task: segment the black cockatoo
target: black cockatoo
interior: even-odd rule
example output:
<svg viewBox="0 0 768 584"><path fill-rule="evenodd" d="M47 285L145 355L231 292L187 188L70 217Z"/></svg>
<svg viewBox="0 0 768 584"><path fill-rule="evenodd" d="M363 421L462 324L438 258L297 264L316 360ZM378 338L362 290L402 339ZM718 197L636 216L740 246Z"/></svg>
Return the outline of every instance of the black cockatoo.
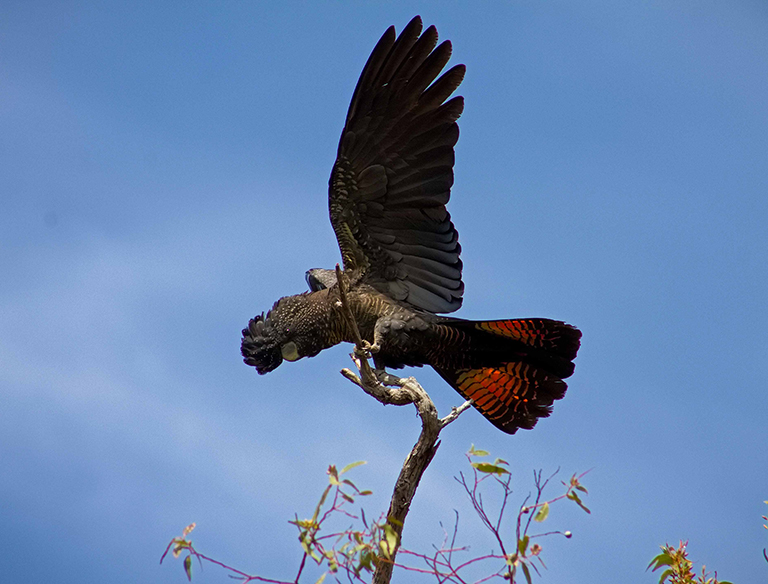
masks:
<svg viewBox="0 0 768 584"><path fill-rule="evenodd" d="M436 315L457 310L461 306L464 287L457 232L446 209L453 183L454 148L459 136L457 121L463 109L463 97L450 98L465 76L465 65L456 65L441 75L451 53L450 41L437 45L437 31L433 25L422 32L421 18L415 17L397 37L393 26L384 33L367 61L353 95L329 183L329 216L340 247L348 290L348 302L363 338L371 343L376 368L429 365L500 430L512 434L519 428L529 429L551 412L553 402L563 397L567 387L563 379L571 376L582 333L564 322L538 318L485 321L472 321ZM310 357L342 341L354 342L340 307L338 285L333 271L317 269L306 273L311 291L279 299L268 313L254 317L243 331L242 354L246 364L254 366L261 375L273 370L283 361Z"/></svg>

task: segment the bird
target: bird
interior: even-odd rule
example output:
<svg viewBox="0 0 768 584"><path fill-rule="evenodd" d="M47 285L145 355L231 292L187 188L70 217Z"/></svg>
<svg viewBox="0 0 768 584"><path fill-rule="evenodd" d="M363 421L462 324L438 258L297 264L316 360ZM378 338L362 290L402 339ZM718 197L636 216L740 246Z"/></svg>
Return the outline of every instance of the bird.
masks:
<svg viewBox="0 0 768 584"><path fill-rule="evenodd" d="M394 26L388 28L375 46L362 71L350 103L329 182L329 216L341 253L348 306L378 370L428 365L496 427L508 434L534 427L539 419L550 415L554 402L564 397L580 345L581 331L564 322L543 318L527 318L480 321L444 316L461 308L464 291L458 234L447 208L454 180L454 148L460 135L457 122L464 109L463 96L453 96L465 76L465 65L458 64L443 72L453 51L450 41L439 43L435 26L423 29L422 18L415 16L397 36ZM296 361L343 342L355 342L350 325L343 315L336 272L317 268L305 273L309 291L279 299L268 312L253 317L242 332L241 351L245 363L265 375L284 361Z"/></svg>

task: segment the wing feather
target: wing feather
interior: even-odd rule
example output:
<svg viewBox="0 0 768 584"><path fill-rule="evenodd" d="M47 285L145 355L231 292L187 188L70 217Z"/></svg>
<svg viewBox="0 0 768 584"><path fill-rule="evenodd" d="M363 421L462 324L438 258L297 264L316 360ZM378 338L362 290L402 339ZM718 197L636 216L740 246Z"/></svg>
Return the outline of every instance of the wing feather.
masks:
<svg viewBox="0 0 768 584"><path fill-rule="evenodd" d="M463 111L463 98L451 96L461 83L465 70L463 65L454 66L441 75L451 55L451 44L447 40L439 45L436 27L431 26L422 32L421 18L415 17L397 37L393 27L388 28L375 47L362 72L351 101L329 185L329 211L346 270L357 270L364 280L382 292L422 310L433 312L450 312L460 308L463 292L458 235L446 209L453 183L454 149L459 133L456 121Z"/></svg>

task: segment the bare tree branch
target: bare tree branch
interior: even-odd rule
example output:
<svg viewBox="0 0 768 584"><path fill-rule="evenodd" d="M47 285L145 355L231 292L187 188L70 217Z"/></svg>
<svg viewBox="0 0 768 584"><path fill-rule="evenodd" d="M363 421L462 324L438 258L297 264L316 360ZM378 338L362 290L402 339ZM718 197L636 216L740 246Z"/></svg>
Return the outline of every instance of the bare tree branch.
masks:
<svg viewBox="0 0 768 584"><path fill-rule="evenodd" d="M352 332L356 347L353 358L360 372L360 377L348 369L341 370L343 375L381 403L397 405L414 404L422 421L422 428L419 438L404 463L396 483L387 515L387 522L397 535L396 547L390 551L388 560L380 557L372 582L374 584L388 584L391 580L393 564L400 545L404 523L420 480L435 454L439 445L438 438L440 431L470 406L472 402L466 402L444 418L439 418L436 407L427 393L414 377L402 379L371 368L368 361L370 345L362 338L347 300L346 291L346 281L338 263L336 270L343 313Z"/></svg>

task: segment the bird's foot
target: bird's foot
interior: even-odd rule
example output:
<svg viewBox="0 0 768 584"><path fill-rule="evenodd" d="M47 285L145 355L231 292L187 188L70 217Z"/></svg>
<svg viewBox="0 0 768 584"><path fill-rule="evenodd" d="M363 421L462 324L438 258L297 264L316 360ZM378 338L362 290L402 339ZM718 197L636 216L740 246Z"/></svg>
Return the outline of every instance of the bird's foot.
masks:
<svg viewBox="0 0 768 584"><path fill-rule="evenodd" d="M368 359L372 358L373 354L380 352L380 345L376 343L372 344L365 340L362 340L362 348L355 347L355 355L360 358Z"/></svg>

